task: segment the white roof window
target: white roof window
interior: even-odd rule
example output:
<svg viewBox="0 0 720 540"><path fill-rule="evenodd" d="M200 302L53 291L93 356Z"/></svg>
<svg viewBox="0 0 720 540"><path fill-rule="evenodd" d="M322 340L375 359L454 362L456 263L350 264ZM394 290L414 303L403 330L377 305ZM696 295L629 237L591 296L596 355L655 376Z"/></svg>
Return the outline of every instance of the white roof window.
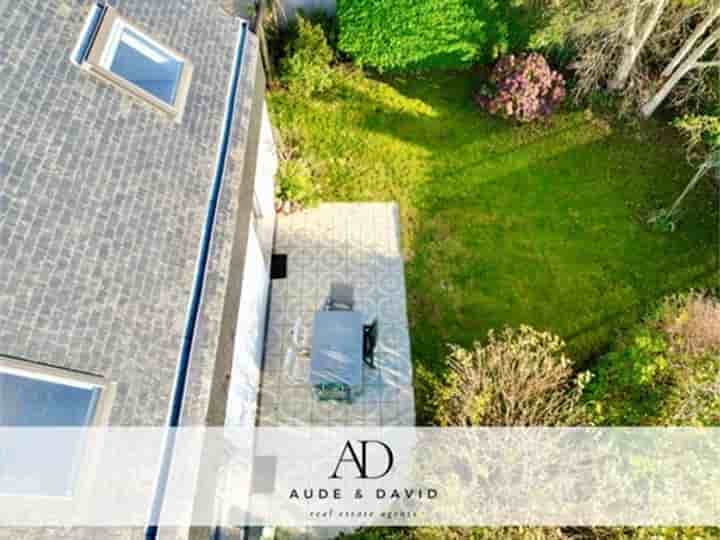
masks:
<svg viewBox="0 0 720 540"><path fill-rule="evenodd" d="M80 38L71 58L73 62L111 82L136 96L141 98L177 119L181 119L192 75L192 64L183 56L171 48L159 43L138 27L119 15L113 8L102 4L96 4L91 8Z"/></svg>
<svg viewBox="0 0 720 540"><path fill-rule="evenodd" d="M0 430L11 428L36 428L5 432L0 471L0 495L72 497L88 464L87 438L82 429L107 424L116 386L97 376L7 357L0 356ZM59 432L52 429L45 431L37 428L69 428Z"/></svg>

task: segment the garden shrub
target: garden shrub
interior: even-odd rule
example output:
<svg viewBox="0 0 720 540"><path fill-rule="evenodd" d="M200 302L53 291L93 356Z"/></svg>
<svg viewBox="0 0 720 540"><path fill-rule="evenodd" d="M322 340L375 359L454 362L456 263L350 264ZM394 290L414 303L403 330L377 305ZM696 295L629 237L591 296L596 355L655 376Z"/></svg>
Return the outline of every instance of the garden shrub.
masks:
<svg viewBox="0 0 720 540"><path fill-rule="evenodd" d="M537 15L540 19L534 26L528 39L528 49L542 54L555 65L564 70L569 69L578 52L571 36L572 29L585 9L581 1L572 0L539 9Z"/></svg>
<svg viewBox="0 0 720 540"><path fill-rule="evenodd" d="M672 383L672 375L667 354L667 346L662 336L655 330L642 327L629 338L627 344L619 350L611 352L603 357L593 379L587 388L587 397L591 402L595 422L602 425L637 426L653 424Z"/></svg>
<svg viewBox="0 0 720 540"><path fill-rule="evenodd" d="M659 425L698 426L720 425L720 303L718 299L701 292L692 292L668 297L611 352L602 358L586 391L586 398L590 401L594 422L603 425L642 426Z"/></svg>
<svg viewBox="0 0 720 540"><path fill-rule="evenodd" d="M547 527L498 527L494 528L460 527L417 527L409 528L387 527L363 528L341 538L349 540L570 540L572 536L564 534L560 529ZM588 535L581 540L591 540Z"/></svg>
<svg viewBox="0 0 720 540"><path fill-rule="evenodd" d="M337 9L339 28L339 49L353 57L359 64L374 67L381 71L423 70L465 68L478 61L491 61L508 51L511 46L512 25L522 26L519 22L519 10L513 0L373 0L338 0Z"/></svg>
<svg viewBox="0 0 720 540"><path fill-rule="evenodd" d="M551 69L544 57L536 52L523 55L509 55L502 58L495 66L490 77L489 84L481 89L475 96L476 102L490 113L523 122L529 122L551 115L562 103L566 95L565 81L560 73Z"/></svg>
<svg viewBox="0 0 720 540"><path fill-rule="evenodd" d="M716 298L694 291L684 295L674 295L664 300L660 313L663 331L668 335L671 346L675 353L697 357L720 352L720 302Z"/></svg>
<svg viewBox="0 0 720 540"><path fill-rule="evenodd" d="M306 97L329 90L334 85L334 74L330 65L334 58L334 54L327 41L326 36L321 24L305 19L302 15L298 15L296 30L286 46L286 56L281 61L281 80L292 93L297 93Z"/></svg>
<svg viewBox="0 0 720 540"><path fill-rule="evenodd" d="M471 351L453 345L448 360L448 371L436 394L436 422L441 426L546 426L573 425L583 422L584 416L579 403L587 373L576 377L570 360L563 354L564 344L560 338L551 334L537 331L527 326L522 326L518 329L506 329L498 334L490 331L487 345L476 343Z"/></svg>
<svg viewBox="0 0 720 540"><path fill-rule="evenodd" d="M337 50L338 32L337 17L323 10L313 10L297 9L298 16L288 21L286 9L274 2L272 8L266 15L263 25L269 55L274 67L280 70L281 62L288 49L289 44L298 39L300 20L315 26L320 26L324 33L326 42L336 57Z"/></svg>
<svg viewBox="0 0 720 540"><path fill-rule="evenodd" d="M276 196L281 201L295 203L302 206L310 206L318 202L318 193L313 178L312 170L308 162L301 158L293 158L281 161L278 169L276 181Z"/></svg>
<svg viewBox="0 0 720 540"><path fill-rule="evenodd" d="M487 527L481 528L431 527L400 528L396 527L377 527L363 529L341 537L348 540L717 540L720 536L720 530L716 527L641 527L637 528L627 527L597 527L593 528L585 527L560 528L540 527Z"/></svg>

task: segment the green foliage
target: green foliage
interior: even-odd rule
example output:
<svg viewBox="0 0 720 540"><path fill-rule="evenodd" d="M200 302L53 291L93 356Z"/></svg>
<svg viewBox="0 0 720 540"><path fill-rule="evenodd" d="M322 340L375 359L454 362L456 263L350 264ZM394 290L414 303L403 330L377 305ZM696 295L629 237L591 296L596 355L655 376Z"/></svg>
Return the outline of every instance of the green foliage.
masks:
<svg viewBox="0 0 720 540"><path fill-rule="evenodd" d="M563 2L556 6L548 6L539 13L539 21L537 21L535 29L528 38L528 49L543 53L552 64L561 68L566 68L573 60L577 52L572 39L572 32L584 12L581 0L571 0Z"/></svg>
<svg viewBox="0 0 720 540"><path fill-rule="evenodd" d="M650 217L648 219L648 223L654 231L665 233L669 233L674 232L677 228L681 213L678 209L666 208L662 208L651 213Z"/></svg>
<svg viewBox="0 0 720 540"><path fill-rule="evenodd" d="M467 528L428 527L408 528L384 528L379 527L363 529L341 538L349 540L717 540L720 536L720 530L716 527L667 527L623 528L579 528L567 529L531 527Z"/></svg>
<svg viewBox="0 0 720 540"><path fill-rule="evenodd" d="M631 529L621 536L617 534L616 538L626 540L713 540L720 538L720 530L716 527L649 527L645 528Z"/></svg>
<svg viewBox="0 0 720 540"><path fill-rule="evenodd" d="M581 13L580 6L576 5L564 6L554 9L550 8L543 16L543 24L537 31L532 34L529 40L528 47L532 50L544 51L554 48L560 48L564 47L568 40L573 27L577 22Z"/></svg>
<svg viewBox="0 0 720 540"><path fill-rule="evenodd" d="M276 180L276 196L283 201L289 201L300 204L304 206L310 206L318 202L318 191L313 180L312 170L308 162L301 158L293 158L282 160L279 167Z"/></svg>
<svg viewBox="0 0 720 540"><path fill-rule="evenodd" d="M508 328L498 333L490 331L486 345L476 342L470 351L454 345L447 359L447 372L438 385L435 401L435 419L438 426L563 426L579 424L585 419L578 402L588 378L587 373L575 378L571 361L562 353L565 345L561 339L549 333L537 331L525 325L516 330Z"/></svg>
<svg viewBox="0 0 720 540"><path fill-rule="evenodd" d="M713 150L720 148L720 116L712 115L687 115L677 119L673 123L674 126L683 132L687 140L688 154L693 155L699 152L703 157Z"/></svg>
<svg viewBox="0 0 720 540"><path fill-rule="evenodd" d="M322 99L308 98L283 91L271 92L268 99L273 122L287 141L289 133L311 167L324 201L395 201L399 203L415 376L441 377L445 369L446 342L468 347L491 329L526 324L553 331L567 342L567 354L581 368L608 350L619 328L628 328L641 317L645 309L671 290L717 284L717 204L710 183L704 183L687 197L681 230L672 235L654 233L645 223L650 210L678 195L693 170L686 164L677 131L657 122L642 125L642 131L610 124L585 111L561 110L554 115L552 126L515 125L479 112L471 99L479 78L476 73L440 73L370 78L357 71L340 80L334 91ZM417 411L426 411L432 388L416 386Z"/></svg>
<svg viewBox="0 0 720 540"><path fill-rule="evenodd" d="M720 304L713 298L697 292L668 297L611 352L603 357L595 370L595 376L588 386L585 394L597 424L615 426L683 425L720 425Z"/></svg>
<svg viewBox="0 0 720 540"><path fill-rule="evenodd" d="M465 68L478 61L490 61L517 45L515 37L524 33L517 31L523 27L522 11L510 0L398 0L391 2L384 0L338 0L338 15L340 31L339 49L351 55L359 64L389 71Z"/></svg>
<svg viewBox="0 0 720 540"><path fill-rule="evenodd" d="M330 66L334 58L334 54L327 41L325 33L321 25L312 22L299 15L297 23L296 33L288 42L286 48L286 56L281 61L281 79L291 92L308 97L330 90L334 83L334 72Z"/></svg>
<svg viewBox="0 0 720 540"><path fill-rule="evenodd" d="M308 14L307 18L313 23L320 26L324 33L328 44L335 54L337 54L337 50L339 35L338 21L336 16L328 14L327 12L320 10Z"/></svg>
<svg viewBox="0 0 720 540"><path fill-rule="evenodd" d="M341 538L349 540L569 540L573 537L564 534L561 530L556 528L526 527L469 528L451 527L422 527L408 528L386 527L375 527L362 529ZM586 536L581 540L591 540L592 536Z"/></svg>
<svg viewBox="0 0 720 540"><path fill-rule="evenodd" d="M602 358L596 370L596 376L587 387L587 397L591 404L595 422L601 425L629 426L652 425L656 422L657 413L667 393L667 388L672 382L672 374L670 370L667 355L667 346L661 335L642 327L621 350L611 352Z"/></svg>
<svg viewBox="0 0 720 540"><path fill-rule="evenodd" d="M661 210L650 218L649 222L655 226L667 227L670 231L674 230L677 216L680 212L679 208L689 194L694 190L701 180L707 176L712 176L720 184L720 116L704 115L687 115L674 121L673 125L685 134L688 160L698 164L696 172L685 188L668 210Z"/></svg>

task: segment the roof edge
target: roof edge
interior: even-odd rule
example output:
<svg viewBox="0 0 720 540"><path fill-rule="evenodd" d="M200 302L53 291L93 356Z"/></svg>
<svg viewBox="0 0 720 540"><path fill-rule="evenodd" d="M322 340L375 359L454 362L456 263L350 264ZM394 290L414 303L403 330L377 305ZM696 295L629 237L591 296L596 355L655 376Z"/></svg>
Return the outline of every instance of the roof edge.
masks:
<svg viewBox="0 0 720 540"><path fill-rule="evenodd" d="M166 434L163 445L162 462L156 485L153 501L145 534L146 540L157 540L158 524L167 485L174 447L174 428L178 426L182 413L193 345L206 279L206 273L217 213L219 199L227 163L238 87L242 70L242 60L248 33L248 22L239 18L238 39L229 86L223 125L208 206L207 215L200 245L191 299L188 310L183 342L176 372L166 425L170 428Z"/></svg>

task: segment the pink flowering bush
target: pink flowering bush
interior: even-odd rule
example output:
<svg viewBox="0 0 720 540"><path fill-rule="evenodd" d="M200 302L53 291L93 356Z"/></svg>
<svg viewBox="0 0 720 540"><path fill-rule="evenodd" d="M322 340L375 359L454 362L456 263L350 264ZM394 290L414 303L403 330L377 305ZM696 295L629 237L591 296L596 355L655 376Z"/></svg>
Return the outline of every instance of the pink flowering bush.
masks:
<svg viewBox="0 0 720 540"><path fill-rule="evenodd" d="M499 60L492 72L489 85L478 92L474 100L484 109L491 113L522 122L531 122L540 118L549 116L562 102L566 95L565 80L559 72L552 70L543 56L536 53L521 55L508 55Z"/></svg>

